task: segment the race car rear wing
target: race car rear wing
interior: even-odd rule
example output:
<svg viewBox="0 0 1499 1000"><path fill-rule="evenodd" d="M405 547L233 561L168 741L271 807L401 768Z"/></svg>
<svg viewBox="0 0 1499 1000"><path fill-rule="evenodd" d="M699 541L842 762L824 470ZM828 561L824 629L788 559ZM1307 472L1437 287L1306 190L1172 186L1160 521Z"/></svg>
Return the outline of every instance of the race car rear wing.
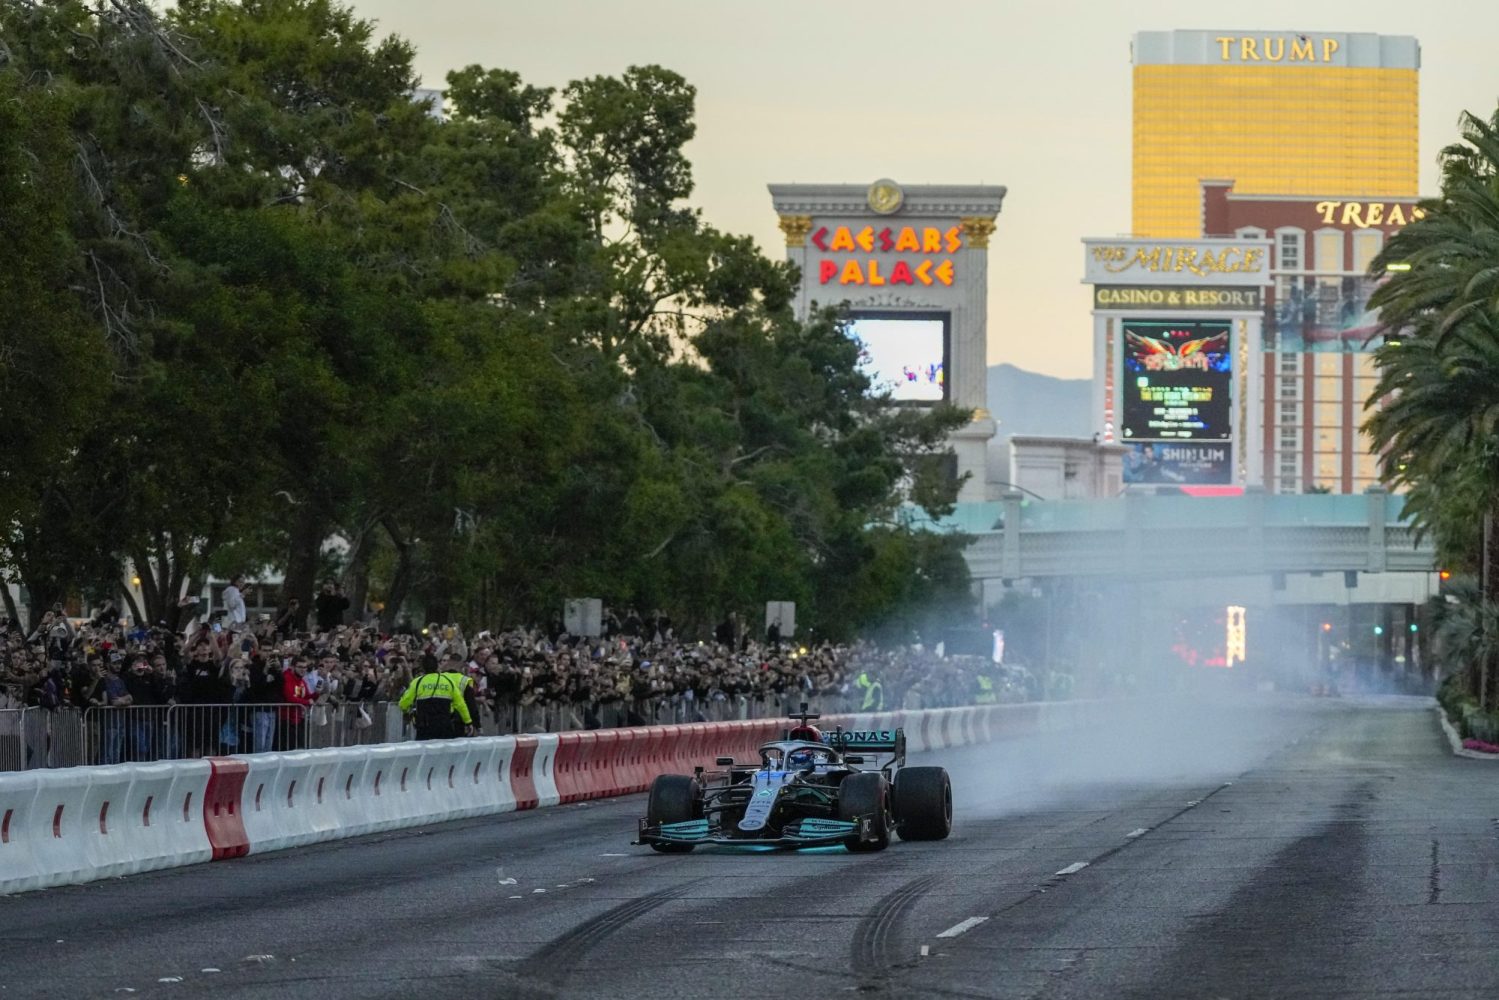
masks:
<svg viewBox="0 0 1499 1000"><path fill-rule="evenodd" d="M834 730L821 732L821 739L823 743L843 753L860 753L891 754L894 761L903 765L906 753L906 739L902 728L859 730L844 730L841 726ZM800 705L800 713L794 713L790 716L804 726L810 721L818 719L820 715L808 712L808 706L805 702ZM789 738L789 731L783 731L783 738Z"/></svg>
<svg viewBox="0 0 1499 1000"><path fill-rule="evenodd" d="M844 730L840 728L822 735L823 742L841 751L895 753L905 742L903 730L898 728L873 730Z"/></svg>
<svg viewBox="0 0 1499 1000"><path fill-rule="evenodd" d="M877 755L874 763L883 770L893 766L904 766L906 754L906 739L903 729L857 730L844 730L840 728L822 734L823 743L845 754L870 753ZM879 756L890 755L888 760L880 761Z"/></svg>

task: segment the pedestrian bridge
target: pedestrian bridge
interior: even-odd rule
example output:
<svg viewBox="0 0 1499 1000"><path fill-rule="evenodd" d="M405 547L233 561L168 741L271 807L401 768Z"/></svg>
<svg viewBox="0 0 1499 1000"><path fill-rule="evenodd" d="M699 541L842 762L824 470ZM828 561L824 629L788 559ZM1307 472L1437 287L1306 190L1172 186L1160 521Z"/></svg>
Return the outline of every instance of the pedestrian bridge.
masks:
<svg viewBox="0 0 1499 1000"><path fill-rule="evenodd" d="M1230 496L1151 495L1131 493L1112 499L1041 501L1013 493L998 501L959 505L951 516L935 521L918 517L911 522L931 530L964 532L975 539L965 555L974 580L1096 576L1166 579L1345 572L1430 574L1436 570L1435 549L1429 538L1419 540L1404 513L1403 497L1377 489L1354 495L1284 495L1253 492Z"/></svg>

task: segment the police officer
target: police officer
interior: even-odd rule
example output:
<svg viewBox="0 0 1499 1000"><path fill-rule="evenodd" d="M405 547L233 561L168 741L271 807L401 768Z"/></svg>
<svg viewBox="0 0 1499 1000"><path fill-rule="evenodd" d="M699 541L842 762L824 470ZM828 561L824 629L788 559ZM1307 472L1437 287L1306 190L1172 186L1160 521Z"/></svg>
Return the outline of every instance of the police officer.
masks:
<svg viewBox="0 0 1499 1000"><path fill-rule="evenodd" d="M471 724L472 719L462 693L462 688L451 675L440 672L435 657L423 657L422 673L412 681L398 703L402 713L411 713L414 707L416 736L418 740L449 739L461 735L460 722L465 727Z"/></svg>
<svg viewBox="0 0 1499 1000"><path fill-rule="evenodd" d="M978 689L975 704L993 704L997 702L994 680L988 673L981 672L976 675Z"/></svg>
<svg viewBox="0 0 1499 1000"><path fill-rule="evenodd" d="M467 712L467 722L472 730L477 730L480 718L476 686L473 677L464 670L464 662L457 653L449 652L444 655L441 676L450 680L459 690Z"/></svg>

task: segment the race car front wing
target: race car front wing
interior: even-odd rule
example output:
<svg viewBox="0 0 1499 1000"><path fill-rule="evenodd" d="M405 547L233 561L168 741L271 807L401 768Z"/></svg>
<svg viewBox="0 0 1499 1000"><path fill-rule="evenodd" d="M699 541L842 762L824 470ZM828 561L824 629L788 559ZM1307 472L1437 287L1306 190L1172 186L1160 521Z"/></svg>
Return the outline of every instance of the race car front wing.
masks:
<svg viewBox="0 0 1499 1000"><path fill-rule="evenodd" d="M872 815L849 821L812 817L792 820L785 825L778 836L768 831L758 836L737 836L711 828L707 818L650 827L643 818L640 822L637 845L660 844L675 844L770 847L789 849L842 845L856 835L860 841L876 840Z"/></svg>

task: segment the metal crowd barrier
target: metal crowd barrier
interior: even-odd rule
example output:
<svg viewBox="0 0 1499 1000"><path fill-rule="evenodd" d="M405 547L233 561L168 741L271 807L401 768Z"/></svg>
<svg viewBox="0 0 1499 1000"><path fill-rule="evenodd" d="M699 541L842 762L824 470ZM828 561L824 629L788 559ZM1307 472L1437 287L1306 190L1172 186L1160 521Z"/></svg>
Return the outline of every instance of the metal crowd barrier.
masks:
<svg viewBox="0 0 1499 1000"><path fill-rule="evenodd" d="M193 758L223 754L330 748L398 742L414 738L414 732L393 702L317 705L304 709L282 704L196 704L48 709L32 707L0 710L0 771ZM757 697L735 696L698 701L678 697L603 703L595 706L555 703L481 705L479 732L492 735L781 717L805 700L817 711L828 713L857 711L858 698L840 696L808 696L793 691L784 696Z"/></svg>

